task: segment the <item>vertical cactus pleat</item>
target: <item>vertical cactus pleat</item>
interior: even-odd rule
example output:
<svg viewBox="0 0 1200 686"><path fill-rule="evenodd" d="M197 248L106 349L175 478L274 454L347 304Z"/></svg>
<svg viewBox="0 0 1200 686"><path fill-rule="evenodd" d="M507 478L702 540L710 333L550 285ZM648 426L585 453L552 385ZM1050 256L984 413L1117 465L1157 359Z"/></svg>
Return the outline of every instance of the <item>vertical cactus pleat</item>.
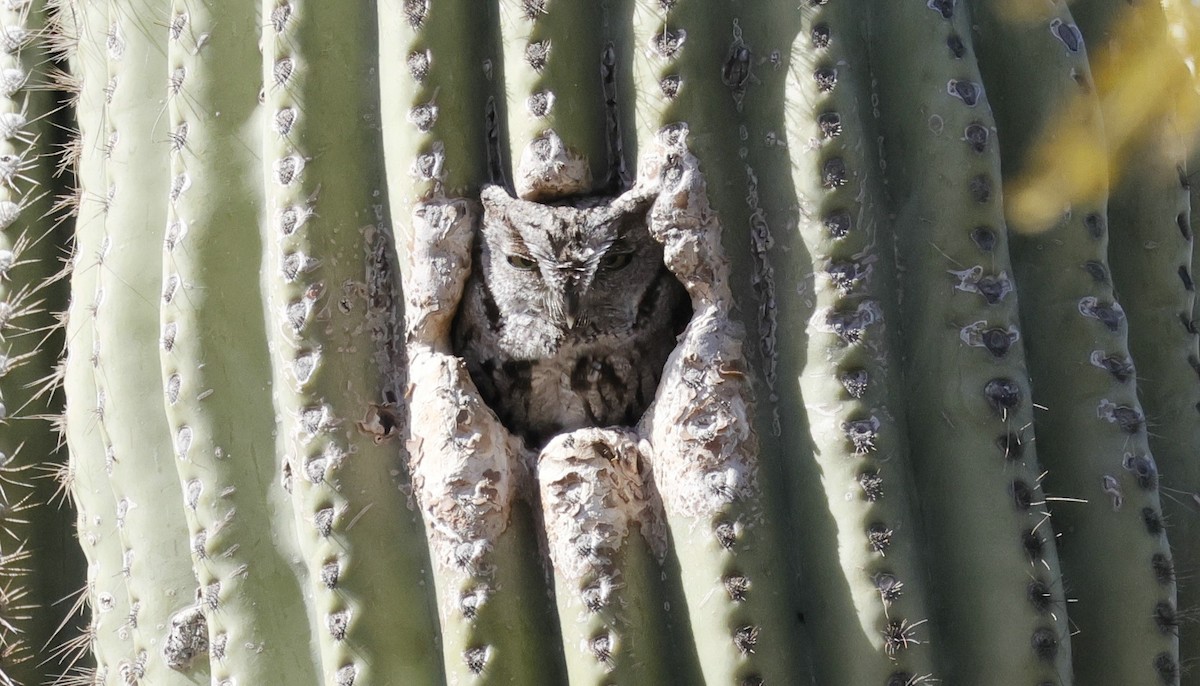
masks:
<svg viewBox="0 0 1200 686"><path fill-rule="evenodd" d="M1189 201L1189 210L1187 227L1191 245L1191 272L1194 276L1200 269L1200 241L1195 236L1200 229L1200 175L1195 174L1200 168L1200 146L1193 146L1190 150L1186 168L1186 176ZM1193 624L1180 629L1180 652L1182 660L1200 652L1200 626ZM1185 515L1193 521L1200 515L1200 499L1193 490L1192 494L1171 492L1166 498L1173 501L1167 508L1187 508L1190 514ZM1179 525L1192 533L1174 538L1184 543L1173 545L1173 552L1178 555L1200 555L1195 546L1186 542L1200 540L1200 534L1195 533L1196 523ZM1193 338L1193 344L1200 347L1200 297L1194 296L1192 301L1191 316L1186 325ZM1200 589L1183 588L1178 591L1179 610L1187 614L1200 603L1197 593ZM1196 378L1200 378L1200 351L1188 361L1196 360L1193 368ZM1200 414L1200 400L1192 405L1192 409ZM1173 483L1174 478L1167 478L1167 484Z"/></svg>
<svg viewBox="0 0 1200 686"><path fill-rule="evenodd" d="M305 573L295 566L295 522L272 511L288 512L287 496L276 474L273 405L264 308L258 294L263 247L257 227L262 213L260 71L243 67L259 60L260 6L236 1L210 4L174 3L168 30L167 124L170 131L169 209L163 246L163 280L178 284L173 297L162 302L160 341L166 412L172 438L199 589L198 608L207 620L213 680L241 683L316 683L316 664L283 647L309 645L313 639L303 603ZM311 265L297 260L285 267L299 273Z"/></svg>
<svg viewBox="0 0 1200 686"><path fill-rule="evenodd" d="M777 281L798 286L778 289L775 296L781 331L805 332L781 350L778 396L786 445L794 446L783 457L792 516L812 523L795 534L806 623L812 635L838 638L813 642L815 671L821 683L888 684L920 683L934 676L923 570L918 557L919 528L910 498L904 417L892 344L894 327L892 259L869 102L867 61L859 31L866 16L863 5L831 3L806 6L787 22L747 13L740 22L746 44L731 49L728 72L733 73L738 50L751 50L749 74L726 84L744 89L749 132L747 172L756 167L766 214L787 227L772 236Z"/></svg>
<svg viewBox="0 0 1200 686"><path fill-rule="evenodd" d="M450 354L450 324L469 271L478 214L476 202L458 198L477 194L484 181L503 178L508 155L500 140L504 102L496 103L504 71L493 41L498 34L496 6L458 1L379 3L383 125L391 219L396 232L404 281L408 375L400 428L407 438L414 496L424 513L440 629L443 668L450 682L561 684L564 667L552 602L545 591L546 563L538 546L537 517L525 500L530 493L528 455L481 400L461 361Z"/></svg>
<svg viewBox="0 0 1200 686"><path fill-rule="evenodd" d="M97 286L105 246L104 227L107 199L104 114L107 77L104 34L107 29L107 7L98 3L79 5L67 3L57 10L66 34L72 36L76 45L69 60L73 72L80 77L80 91L76 103L79 122L79 154L76 166L75 213L75 235L70 284L72 295L66 319L67 350L64 371L66 444L69 452L68 483L78 515L78 536L88 564L86 588L91 621L84 635L95 663L93 672L86 667L86 659L67 656L74 664L82 660L84 665L72 666L70 675L89 682L106 683L120 678L119 665L133 663L133 642L126 623L131 615L130 589L123 568L122 544L117 532L117 504L108 481L109 469L102 426L104 420L95 378L96 349L93 342L97 311Z"/></svg>
<svg viewBox="0 0 1200 686"><path fill-rule="evenodd" d="M650 459L669 534L668 566L680 587L703 679L707 682L760 683L800 683L810 680L807 647L799 630L787 559L777 542L778 514L764 497L766 479L742 347L742 328L731 316L733 305L728 264L721 242L720 225L711 209L697 159L686 150L686 132L678 125L666 127L658 144L664 150L655 156L641 155L639 174L661 176L664 186L651 213L651 231L664 244L667 264L688 289L693 309L692 318L666 365L658 394L640 427L652 446Z"/></svg>
<svg viewBox="0 0 1200 686"><path fill-rule="evenodd" d="M399 324L393 316L396 282L391 241L381 226L383 177L378 121L360 114L378 111L378 85L374 74L374 40L361 35L363 25L374 31L375 16L365 7L267 0L263 5L263 76L265 97L261 160L266 202L261 240L266 249L261 265L278 433L279 476L290 497L299 550L307 570L312 631L320 648L320 679L336 684L435 683L440 677L434 617L425 590L430 564L419 519L403 491L404 468L391 405L400 401Z"/></svg>
<svg viewBox="0 0 1200 686"><path fill-rule="evenodd" d="M1003 2L974 2L980 61L996 113L1001 155L1013 163L1005 166L1005 209L1020 294L1021 324L1028 346L1034 401L1040 409L1034 430L1046 472L1043 484L1048 491L1067 500L1052 503L1065 582L1069 587L1075 676L1079 683L1175 683L1178 677L1177 637L1175 633L1175 584L1158 495L1158 470L1147 444L1147 425L1137 394L1137 379L1127 343L1128 321L1115 296L1106 253L1110 230L1107 220L1109 145L1086 48L1070 11L1059 2L1014 17Z"/></svg>
<svg viewBox="0 0 1200 686"><path fill-rule="evenodd" d="M663 596L659 561L666 545L661 505L648 487L648 466L639 451L637 434L609 429L585 429L554 439L539 456L538 471L540 498L555 576L555 586L570 684L694 682L699 678L695 671L696 657L670 628L666 604L656 601Z"/></svg>
<svg viewBox="0 0 1200 686"><path fill-rule="evenodd" d="M1196 300L1190 201L1188 152L1196 143L1197 127L1200 123L1200 96L1171 35L1183 27L1168 27L1168 18L1158 3L1096 2L1077 3L1073 8L1092 59L1096 90L1108 139L1110 194L1108 202L1109 248L1112 281L1129 323L1129 346L1136 368L1137 388L1145 413L1147 438L1158 473L1160 496L1175 565L1180 571L1200 568L1200 549L1184 542L1200 540L1200 413L1200 341L1192 312ZM1200 624L1186 619L1200 613L1200 590L1194 583L1178 583L1177 617L1164 616L1163 631L1180 635L1180 655L1193 655L1200 651Z"/></svg>
<svg viewBox="0 0 1200 686"><path fill-rule="evenodd" d="M554 197L586 192L609 184L608 171L610 167L602 63L605 53L602 3L574 2L567 0L501 0L499 4L505 89L508 95L508 138L513 171L512 181L518 195L525 198Z"/></svg>
<svg viewBox="0 0 1200 686"><path fill-rule="evenodd" d="M730 8L683 0L676 2L637 1L632 8L633 82L638 93L634 105L639 183L662 184L650 218L651 233L664 243L668 266L690 291L693 317L667 365L654 405L643 421L653 452L651 461L670 536L668 568L676 570L703 678L711 683L800 682L809 680L809 658L785 551L780 544L780 510L771 494L777 464L763 458L778 455L779 437L772 431L774 410L771 396L752 403L742 325L734 317L735 301L747 312L757 312L763 369L770 384L774 373L773 293L768 266L750 257L744 246L751 231L750 183L708 182L709 176L745 166L738 162L737 102L722 78L728 50L713 50L712 45L731 45L738 39ZM703 446L704 436L719 427L720 437ZM742 286L753 282L763 286L755 291ZM702 431L697 424L714 422Z"/></svg>
<svg viewBox="0 0 1200 686"><path fill-rule="evenodd" d="M161 279L161 244L166 218L166 123L148 102L165 106L166 33L156 20L165 17L164 7L140 2L112 2L103 7L79 2L63 10L75 13L79 27L79 75L84 84L79 108L92 107L96 131L84 131L81 170L94 170L95 179L82 172L75 291L79 304L72 307L68 357L79 356L80 362L68 366L67 388L94 389L88 419L72 424L68 407L68 442L82 448L71 456L74 471L89 475L75 492L81 512L112 517L95 523L98 538L119 540L120 566L95 570L102 576L118 573L125 579L126 614L118 619L105 610L109 598L93 596L93 608L108 616L101 631L130 636L128 651L104 665L110 678L164 684L207 683L206 632L191 607L197 588L187 547L188 534L162 402L163 385L158 364L158 302L176 295ZM92 561L112 559L107 549Z"/></svg>
<svg viewBox="0 0 1200 686"><path fill-rule="evenodd" d="M1200 179L1194 178L1195 170L1200 170L1200 155L1194 150L1188 160L1189 225L1188 223L1191 246L1191 257L1192 273L1196 273L1200 268L1200 241L1196 237L1197 230L1200 226ZM1193 296L1192 311L1192 317L1188 327L1194 337L1200 342L1200 295ZM1200 378L1200 364L1194 369ZM1200 412L1200 401L1193 406ZM1200 362L1200 353L1196 358Z"/></svg>
<svg viewBox="0 0 1200 686"><path fill-rule="evenodd" d="M908 3L874 2L871 25L878 28L871 50L879 85L881 124L887 159L887 181L900 265L900 300L908 390L907 417L917 498L924 514L927 558L937 560L938 610L933 633L943 680L976 684L1071 683L1070 644L1063 589L1030 428L1033 417L1000 200L1000 163L993 122L974 55L966 8L952 2ZM948 599L973 597L966 605Z"/></svg>
<svg viewBox="0 0 1200 686"><path fill-rule="evenodd" d="M495 102L496 85L504 73L494 46L495 6L466 0L379 0L378 7L380 98L384 152L393 223L397 231L410 230L413 204L427 197L454 197L477 191L492 166L499 170L502 160L491 156L501 155L499 118L504 104ZM401 251L408 249L403 241Z"/></svg>

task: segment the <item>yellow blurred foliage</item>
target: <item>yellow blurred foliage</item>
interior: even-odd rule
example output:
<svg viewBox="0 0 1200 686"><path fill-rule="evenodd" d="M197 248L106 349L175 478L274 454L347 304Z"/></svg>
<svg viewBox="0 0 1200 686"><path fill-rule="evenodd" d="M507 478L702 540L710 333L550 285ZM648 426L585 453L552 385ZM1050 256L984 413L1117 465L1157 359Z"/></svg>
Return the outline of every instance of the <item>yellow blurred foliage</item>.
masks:
<svg viewBox="0 0 1200 686"><path fill-rule="evenodd" d="M1145 1L1129 6L1105 42L1086 45L1095 89L1080 89L1060 116L1056 116L1022 163L1023 175L1005 185L1006 205L1013 229L1035 232L1055 227L1070 207L1079 202L1103 200L1109 189L1136 160L1152 154L1183 162L1195 143L1200 125L1200 82L1197 78L1196 58L1200 53L1200 9L1190 0L1164 0L1160 3ZM1043 21L1049 3L1007 0L1006 8L1015 20ZM1080 126L1098 102L1103 126Z"/></svg>

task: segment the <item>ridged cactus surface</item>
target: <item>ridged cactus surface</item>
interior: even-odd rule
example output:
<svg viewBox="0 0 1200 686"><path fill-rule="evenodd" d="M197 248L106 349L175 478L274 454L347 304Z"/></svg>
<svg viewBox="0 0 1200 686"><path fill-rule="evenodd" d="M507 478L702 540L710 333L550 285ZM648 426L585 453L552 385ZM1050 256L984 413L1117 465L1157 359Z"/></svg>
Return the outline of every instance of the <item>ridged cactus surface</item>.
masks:
<svg viewBox="0 0 1200 686"><path fill-rule="evenodd" d="M1200 18L1187 2L1004 0L611 0L380 0L370 3L207 0L8 0L0 15L0 684L579 685L1200 686L1200 305L1195 296ZM627 426L584 426L533 445L485 401L453 335L470 280L481 277L481 227L488 203L583 205L595 201L644 225L689 300L649 409Z"/></svg>

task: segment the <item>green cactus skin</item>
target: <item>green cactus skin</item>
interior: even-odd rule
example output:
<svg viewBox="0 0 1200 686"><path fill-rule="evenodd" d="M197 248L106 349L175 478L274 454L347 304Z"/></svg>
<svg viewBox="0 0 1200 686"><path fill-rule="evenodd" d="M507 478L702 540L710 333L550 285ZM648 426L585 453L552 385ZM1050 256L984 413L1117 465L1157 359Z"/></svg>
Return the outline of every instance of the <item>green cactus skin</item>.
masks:
<svg viewBox="0 0 1200 686"><path fill-rule="evenodd" d="M752 225L774 218L772 255L777 284L799 284L776 289L779 331L806 332L806 343L797 335L789 354L781 355L778 392L785 445L792 446L784 462L792 517L811 523L796 533L795 555L803 574L801 588L806 624L814 636L827 637L812 644L818 683L875 684L918 683L934 675L923 568L917 556L917 522L909 501L906 446L895 364L890 351L892 268L867 98L866 59L858 39L862 8L846 2L806 6L783 22L776 13L744 12L738 20L750 58L741 63L738 46L729 52L726 86L745 90L747 176L757 175L764 212ZM853 229L843 233L840 220L852 217ZM829 87L829 76L836 71L836 87ZM750 71L737 78L735 66Z"/></svg>
<svg viewBox="0 0 1200 686"><path fill-rule="evenodd" d="M609 156L605 138L609 131L602 73L604 49L604 3L563 0L502 0L499 4L502 45L504 52L504 78L508 104L509 146L514 171L512 181L519 196L530 199L547 196L554 197L592 191L594 186L608 185Z"/></svg>
<svg viewBox="0 0 1200 686"><path fill-rule="evenodd" d="M1113 284L1120 296L1129 321L1129 346L1136 364L1139 396L1145 409L1149 445L1160 473L1160 498L1175 564L1180 569L1195 569L1200 563L1196 549L1183 542L1200 540L1200 423L1200 378L1197 371L1197 339L1188 328L1195 290L1184 285L1192 282L1191 242L1183 237L1178 226L1188 226L1190 210L1187 190L1179 185L1183 159L1173 160L1160 153L1129 160L1121 178L1115 179L1109 202L1110 250ZM1181 656L1200 652L1200 626L1182 619L1175 629L1179 634ZM1200 590L1183 582L1178 587L1178 615L1185 618L1200 610ZM1186 148L1178 142L1177 130L1167 121L1155 134L1162 138L1144 142L1153 149L1163 140L1175 140L1167 149L1183 152Z"/></svg>
<svg viewBox="0 0 1200 686"><path fill-rule="evenodd" d="M1185 545L1173 545L1173 552L1177 557L1198 556L1194 546L1186 545L1187 541L1200 540L1200 533L1197 529L1197 514L1200 510L1200 502L1194 492L1190 496L1180 493L1169 493L1164 504L1164 513L1173 513L1177 521L1175 525L1181 531L1180 535L1172 534L1174 540L1182 540ZM1194 277L1200 267L1200 243L1195 236L1200 227L1200 180L1196 178L1194 170L1200 169L1200 156L1194 148L1187 162L1187 187L1189 202L1187 227L1191 246L1189 271ZM1200 307L1200 298L1193 295L1191 315L1187 328L1191 335L1191 346L1197 350L1194 357L1189 356L1189 362L1196 361L1192 371L1200 378ZM1185 660L1200 652L1200 627L1185 625L1180 628L1180 655ZM1178 600L1180 611L1186 616L1200 604L1196 588L1178 588ZM1189 677L1181 682L1187 686L1194 686L1196 677ZM1175 478L1166 474L1164 479L1167 484L1177 483ZM1200 400L1189 408L1200 413ZM1171 454L1170 447L1160 449L1168 459Z"/></svg>
<svg viewBox="0 0 1200 686"><path fill-rule="evenodd" d="M444 432L441 422L449 415L468 418L438 451L422 449L435 441L414 429L412 440L414 485L427 517L434 571L433 578L440 614L443 658L448 683L551 685L564 682L563 655L557 639L558 627L546 589L542 553L537 549L534 516L517 495L522 469L519 446L509 440L495 416L476 398L457 398L448 393L432 393L434 376L452 376L463 386L470 382L465 369L453 356L422 351L411 354L413 426L432 426ZM483 500L478 493L491 495Z"/></svg>
<svg viewBox="0 0 1200 686"><path fill-rule="evenodd" d="M168 31L168 127L172 131L169 209L163 257L163 281L180 283L178 294L161 306L161 359L166 388L166 413L174 443L180 490L187 496L183 510L189 517L190 541L210 643L214 682L316 684L316 664L287 646L309 646L314 640L302 602L305 568L296 566L295 522L271 514L291 507L275 473L270 364L262 300L246 294L258 292L263 248L257 226L262 212L260 74L240 66L258 60L260 6L238 2L206 5L175 2ZM288 267L298 272L311 268L302 259Z"/></svg>
<svg viewBox="0 0 1200 686"><path fill-rule="evenodd" d="M1195 548L1182 542L1200 540L1200 411L1200 378L1193 363L1198 360L1196 335L1188 330L1195 291L1184 287L1191 280L1191 242L1182 237L1179 225L1188 226L1190 211L1187 190L1181 187L1179 171L1184 165L1161 155L1146 154L1141 160L1129 160L1121 178L1115 180L1109 202L1110 256L1113 283L1129 320L1129 346L1136 364L1139 395L1145 408L1148 442L1160 474L1160 499L1176 568L1193 569L1200 565ZM1175 630L1179 633L1181 656L1200 653L1200 627L1182 619ZM1181 618L1200 612L1200 590L1183 582L1178 587L1178 611ZM1176 140L1169 124L1155 133ZM1182 151L1186 149L1177 142L1168 149ZM1153 139L1145 144L1155 147Z"/></svg>
<svg viewBox="0 0 1200 686"><path fill-rule="evenodd" d="M380 3L382 99L385 125L384 136L393 222L402 239L401 268L405 275L410 323L410 367L414 379L462 373L449 362L448 320L430 328L438 316L422 313L424 287L436 287L446 275L432 276L413 266L449 260L465 269L474 224L439 226L453 211L472 212L465 207L452 211L437 199L476 191L485 179L504 177L508 155L500 140L505 108L492 94L505 69L492 43L498 15L471 2L410 3ZM562 651L547 649L558 641L552 606L545 604L544 561L535 548L534 519L514 489L522 471L519 448L488 455L453 450L426 459L420 428L457 413L424 394L432 385L410 379L409 407L429 412L412 419L414 443L411 449L417 497L427 509L445 669L450 681L461 683L560 683L563 679ZM507 505L483 514L471 512L470 497L458 498L461 485L478 483L490 490L486 474L507 475L495 497ZM469 403L460 408L477 423L462 426L463 432L498 430L479 408ZM422 229L441 231L437 254L423 253ZM479 558L463 557L458 549L466 545L482 552ZM458 301L458 293L431 299L430 304ZM398 51L390 32L398 26L403 37ZM450 79L455 84L453 97L439 93ZM494 459L490 472L480 465ZM450 236L468 241L458 246ZM473 36L464 46L462 36Z"/></svg>
<svg viewBox="0 0 1200 686"><path fill-rule="evenodd" d="M952 3L876 3L872 5L872 26L879 27L871 58L878 67L882 132L886 146L888 187L901 268L901 306L909 401L907 415L917 497L925 516L927 558L937 560L934 638L943 679L974 684L1071 683L1069 632L1060 577L1031 433L1032 409L1018 336L1017 311L999 201L1000 160L994 143L994 128L974 58L966 12ZM957 596L977 599L969 604L952 603Z"/></svg>
<svg viewBox="0 0 1200 686"><path fill-rule="evenodd" d="M1134 395L1132 367L1111 375L1097 374L1094 363L1086 384L1077 379L1065 387L1058 384L1073 348L1059 345L1060 340L1081 341L1117 360L1128 360L1123 327L1110 337L1092 322L1097 332L1062 330L1053 342L1042 341L1043 355L1060 354L1062 358L1045 362L1041 374L1056 381L1046 385L1039 402L1050 407L1037 432L1043 449L1069 443L1093 458L1094 465L1080 465L1084 471L1071 484L1070 471L1051 463L1047 482L1062 492L1087 493L1101 503L1106 496L1094 493L1097 472L1122 476L1114 490L1124 493L1124 517L1115 512L1106 516L1064 508L1058 519L1069 533L1063 538L1064 570L1078 602L1072 606L1072 620L1081 630L1075 641L1081 653L1094 659L1077 661L1076 672L1080 679L1157 680L1161 683L1175 683L1179 668L1174 649L1176 613L1173 602L1173 563L1163 539L1153 459L1146 447L1142 416ZM1086 293L1088 288L1099 291L1102 301L1109 300L1103 236L1090 248L1080 239L1086 234L1076 220L1026 241L1028 254L1036 253L1041 261L1029 261L1029 272L1045 278L1033 282L1034 293ZM1110 430L1099 439L1081 428L1096 417L1075 416L1076 428L1067 424L1068 418L1053 408L1097 406L1103 407L1126 406L1129 437ZM1013 135L1005 154L1017 159L1025 140ZM1138 469L1145 461L1131 464L1140 473L1127 475L1121 471L1142 455L1150 470ZM1045 113L1030 113L1035 119L1061 115L1048 104ZM1098 569L1092 564L1098 555L1116 562ZM1049 265L1074 264L1084 268L1069 272ZM1028 69L1045 74L1046 61L1042 59ZM1089 209L1081 202L1072 209L1085 217ZM1055 438L1055 430L1076 434L1071 438ZM1076 390L1075 395L1054 397L1069 387ZM1019 119L1013 125L1026 130L1030 123ZM1022 98L1029 95L1028 83L1020 85ZM1072 355L1076 360L1088 354L1075 348ZM1098 249L1100 259L1082 262ZM1102 187L1096 208L1105 207ZM1099 287L1078 283L1099 280ZM1091 279L1080 279L1085 268ZM1117 228L1110 225L1107 234L1112 235ZM1037 329L1044 339L1046 329ZM1062 23L1070 25L1068 14ZM1069 457L1057 450L1057 457Z"/></svg>
<svg viewBox="0 0 1200 686"><path fill-rule="evenodd" d="M1132 139L1114 142L1112 154L1122 165L1110 169L1111 192L1108 204L1109 250L1113 284L1129 319L1129 347L1136 362L1138 393L1146 413L1148 441L1160 473L1160 495L1176 569L1191 570L1200 567L1200 550L1181 542L1200 540L1200 367L1200 356L1192 313L1196 301L1192 253L1194 241L1190 226L1188 146L1194 144L1194 88L1183 87L1192 80L1181 58L1176 60L1162 7L1153 3L1140 4L1087 2L1077 6L1080 28L1093 53L1098 92L1105 121L1125 130L1133 124ZM1200 654L1200 624L1184 619L1177 626L1181 656ZM1178 584L1178 614L1182 619L1200 613L1200 590L1193 583ZM1156 92L1141 103L1152 105L1146 119L1139 122L1130 117L1132 92L1141 93L1146 84ZM1139 64L1148 66L1156 78L1149 84L1131 83ZM1182 675L1186 682L1200 676Z"/></svg>
<svg viewBox="0 0 1200 686"><path fill-rule="evenodd" d="M1052 508L1066 583L1070 586L1075 676L1079 683L1176 683L1178 676L1177 636L1174 632L1175 588L1158 496L1157 471L1146 441L1145 417L1139 405L1133 371L1123 365L1129 358L1126 320L1115 300L1105 252L1109 230L1105 230L1107 185L1102 158L1098 163L1101 175L1086 195L1055 198L1068 212L1038 226L1023 210L1031 192L1053 193L1067 185L1046 165L1036 182L1022 179L1051 148L1030 149L1039 135L1067 135L1106 140L1084 45L1064 4L1041 7L1022 23L1006 22L999 3L979 2L977 7L980 59L996 111L1002 157L1015 163L1005 167L1006 211L1021 297L1021 319L1028 344L1035 403L1041 408L1034 434L1047 471L1044 483L1049 492L1087 502L1064 502ZM1104 358L1122 363L1105 368Z"/></svg>
<svg viewBox="0 0 1200 686"><path fill-rule="evenodd" d="M1196 170L1200 170L1200 147L1193 150L1188 160L1187 168L1188 172L1189 214L1189 230L1191 246L1191 273L1195 274L1200 268L1200 241L1196 237L1197 230L1200 226L1200 181L1197 177ZM1200 342L1200 299L1200 295L1193 298L1192 316L1189 328L1192 332L1195 341ZM1200 413L1200 403L1196 403L1195 408ZM1200 377L1200 370L1196 373Z"/></svg>
<svg viewBox="0 0 1200 686"><path fill-rule="evenodd" d="M468 0L441 0L433 2L382 0L378 3L379 63L384 150L392 209L392 221L397 230L409 229L414 203L424 198L455 197L478 189L492 166L499 169L504 159L489 159L489 153L502 154L499 139L489 140L489 136L499 136L503 103L497 104L494 92L503 72L495 45L498 23L495 7Z"/></svg>
<svg viewBox="0 0 1200 686"><path fill-rule="evenodd" d="M275 408L279 428L276 451L284 460L277 468L291 494L299 550L308 569L312 630L319 648L321 681L332 684L436 683L441 679L433 611L424 590L429 578L429 561L420 523L400 489L403 467L387 402L398 402L400 389L393 348L400 328L390 315L395 277L389 257L392 248L377 224L381 217L382 169L377 121L348 130L335 122L359 120L359 113L378 111L377 82L370 74L374 43L358 34L364 25L374 32L374 17L358 6L264 2L263 76L266 86L263 150L266 214L261 241L268 247L262 268L267 303Z"/></svg>
<svg viewBox="0 0 1200 686"><path fill-rule="evenodd" d="M743 328L732 318L733 302L729 265L721 240L723 227L708 200L708 189L698 160L687 147L688 127L680 122L662 127L652 149L641 148L639 181L656 189L658 196L649 214L650 233L664 244L665 263L690 292L693 316L666 364L654 403L637 427L650 446L649 455L670 538L667 567L681 590L703 679L708 683L803 683L811 680L809 658L795 607L786 555L778 545L777 512L766 497L768 474L761 459L742 344Z"/></svg>
<svg viewBox="0 0 1200 686"><path fill-rule="evenodd" d="M77 544L70 540L71 513L58 505L50 473L59 471L64 454L47 418L62 411L55 393L55 358L63 342L54 317L65 305L65 284L61 283L60 244L62 238L53 204L55 163L52 113L58 99L45 66L48 50L44 2L5 6L1 9L0 72L5 85L0 94L0 326L0 596L0 683L39 684L52 669L65 667L71 656L47 651L55 631L74 608L58 600L78 592L83 569Z"/></svg>
<svg viewBox="0 0 1200 686"><path fill-rule="evenodd" d="M757 312L761 373L772 386L776 373L773 283L769 264L745 250L747 238L769 244L769 235L753 236L752 185L721 176L724 170L746 169L738 154L738 103L721 76L735 35L734 7L684 0L669 2L635 0L632 5L632 75L635 128L629 134L637 141L638 179L648 179L656 163L670 185L663 192L681 205L671 213L664 210L663 232L677 219L666 220L678 211L679 231L697 231L697 241L708 242L717 226L724 244L707 247L729 271L706 300L693 293L694 327L708 315L718 321L731 313L735 292L743 312ZM756 470L753 502L736 500L710 512L689 511L680 501L672 502L671 490L687 491L700 476L662 454L655 470L660 488L670 482L663 495L671 541L669 569L677 569L702 673L708 683L753 683L756 677L768 682L805 683L812 680L807 643L778 519L781 512L777 478L781 442L773 428L777 410L768 386L750 418L754 433L734 451L748 451ZM742 579L756 589L742 600L724 583L713 589L714 579ZM713 330L740 342L743 332ZM651 431L652 444L673 445ZM745 652L750 635L758 640L753 652ZM733 347L721 351L721 355L733 355ZM679 478L670 477L671 469L679 470ZM659 388L671 382L667 373ZM753 292L744 284L757 284Z"/></svg>

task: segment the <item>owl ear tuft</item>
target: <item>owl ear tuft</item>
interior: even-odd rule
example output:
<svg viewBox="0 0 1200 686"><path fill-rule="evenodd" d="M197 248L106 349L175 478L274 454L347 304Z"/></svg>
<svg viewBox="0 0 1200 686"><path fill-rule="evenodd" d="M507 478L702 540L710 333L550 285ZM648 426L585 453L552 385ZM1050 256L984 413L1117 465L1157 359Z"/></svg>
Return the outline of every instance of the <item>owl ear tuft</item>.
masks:
<svg viewBox="0 0 1200 686"><path fill-rule="evenodd" d="M507 217L510 209L515 200L502 185L487 184L482 187L480 194L480 201L483 207L485 216L492 216Z"/></svg>
<svg viewBox="0 0 1200 686"><path fill-rule="evenodd" d="M501 207L511 203L515 200L504 187L496 184L485 184L482 188L480 194L480 200L485 206L492 205Z"/></svg>

